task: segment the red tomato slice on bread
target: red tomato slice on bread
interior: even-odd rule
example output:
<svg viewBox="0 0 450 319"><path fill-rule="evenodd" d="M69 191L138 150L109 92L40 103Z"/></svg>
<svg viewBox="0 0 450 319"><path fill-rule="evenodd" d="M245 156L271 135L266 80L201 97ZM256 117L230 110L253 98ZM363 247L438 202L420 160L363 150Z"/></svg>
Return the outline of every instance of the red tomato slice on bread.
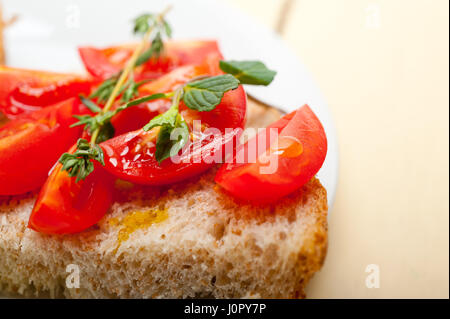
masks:
<svg viewBox="0 0 450 319"><path fill-rule="evenodd" d="M223 57L217 53L211 53L203 59L202 63L198 64L187 65L177 68L155 80L141 86L139 89L140 96L150 95L158 93L175 91L175 89L189 80L202 75L217 75L222 73L219 67L219 62ZM140 129L150 121L155 116L168 110L171 104L170 99L159 99L126 109L115 116L111 121L115 129L116 136L121 134ZM215 112L210 114L210 121L224 121L231 117L220 115L221 108ZM240 121L244 121L245 113L239 112L233 112L229 115L235 115L239 117L238 119L233 119L231 125L233 125ZM205 112L202 117L208 117L207 112ZM228 123L221 123L226 125Z"/></svg>
<svg viewBox="0 0 450 319"><path fill-rule="evenodd" d="M165 43L165 50L158 59L153 58L141 66L137 68L135 73L136 79L154 79L178 67L189 64L198 64L202 62L206 56L212 53L221 54L216 41L169 41ZM93 76L100 79L106 79L116 74L124 68L125 64L132 54L136 46L137 45L125 45L105 48L83 47L79 47L79 53L87 71Z"/></svg>
<svg viewBox="0 0 450 319"><path fill-rule="evenodd" d="M296 111L285 116L262 131L257 135L238 148L232 161L223 165L216 174L215 181L228 192L237 198L263 204L273 202L298 189L310 180L320 169L325 159L327 151L327 139L321 123L309 107L305 105Z"/></svg>
<svg viewBox="0 0 450 319"><path fill-rule="evenodd" d="M28 227L41 233L50 234L71 234L80 232L96 224L106 213L112 204L113 184L113 179L103 169L100 164L95 163L94 170L86 179L76 182L74 177L70 177L66 171L61 171L62 165L58 163L53 169L50 175L41 190L38 197L29 219ZM71 151L76 150L73 146Z"/></svg>
<svg viewBox="0 0 450 319"><path fill-rule="evenodd" d="M82 131L81 127L70 127L76 120L72 115L77 114L85 114L89 111L82 105L78 98L72 98L59 103L28 114L24 114L0 127L0 195L13 195L25 193L41 186L47 178L48 172L64 151L76 142Z"/></svg>
<svg viewBox="0 0 450 319"><path fill-rule="evenodd" d="M199 112L190 109L180 102L180 112L192 131L193 121L198 120L204 130L201 135L206 135L206 137L196 142L189 141L179 159L175 162L169 158L159 164L155 158L157 131L153 130L146 132L142 130L127 133L109 140L101 144L105 157L106 170L122 179L139 184L156 185L167 184L180 181L205 171L216 163L210 158L224 157L231 148L226 146L234 143L241 130L227 131L227 129L242 129L245 123L246 105L246 95L241 85L236 90L226 92L221 102L214 110L207 112ZM191 70L189 66L185 70Z"/></svg>
<svg viewBox="0 0 450 319"><path fill-rule="evenodd" d="M20 69L12 68L4 66L0 66L0 112L3 112L8 118L12 119L23 113L28 113L39 109L46 106L52 105L82 93L87 94L89 93L93 84L92 80L77 75Z"/></svg>

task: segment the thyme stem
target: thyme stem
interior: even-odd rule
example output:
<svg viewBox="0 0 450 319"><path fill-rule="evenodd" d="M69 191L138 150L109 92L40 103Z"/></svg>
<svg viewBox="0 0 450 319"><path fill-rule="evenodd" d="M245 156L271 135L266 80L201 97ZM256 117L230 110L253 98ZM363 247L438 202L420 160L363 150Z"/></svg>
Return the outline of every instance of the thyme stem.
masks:
<svg viewBox="0 0 450 319"><path fill-rule="evenodd" d="M128 61L125 68L122 72L117 82L103 109L102 108L102 113L109 111L113 104L116 98L119 93L122 86L128 78L129 75L132 71L135 65L137 60L148 42L151 35L154 29L154 25L146 32L142 40L137 48L136 48L131 57ZM161 12L157 17L157 23L161 23L165 15L171 10L170 4L166 9ZM95 145L100 131L100 127L93 132L90 142L93 147Z"/></svg>

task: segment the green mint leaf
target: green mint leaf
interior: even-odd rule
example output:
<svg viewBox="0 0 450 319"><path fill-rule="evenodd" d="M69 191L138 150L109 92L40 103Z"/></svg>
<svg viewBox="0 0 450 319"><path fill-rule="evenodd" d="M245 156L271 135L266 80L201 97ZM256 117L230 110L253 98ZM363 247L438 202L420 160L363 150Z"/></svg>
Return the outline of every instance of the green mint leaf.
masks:
<svg viewBox="0 0 450 319"><path fill-rule="evenodd" d="M187 107L199 111L212 111L221 101L225 92L238 88L239 82L234 76L227 74L224 75L221 75L207 78L189 83L184 87L184 91L183 100Z"/></svg>
<svg viewBox="0 0 450 319"><path fill-rule="evenodd" d="M183 93L182 87L173 93L172 104L168 111L153 118L142 130L147 131L155 127L160 127L160 130L158 134L156 145L155 157L159 164L166 159L175 155L182 149L189 139L189 128L179 112L179 103Z"/></svg>
<svg viewBox="0 0 450 319"><path fill-rule="evenodd" d="M90 110L95 113L100 113L102 110L98 105L91 100L85 97L81 96L79 96L80 99L83 104Z"/></svg>
<svg viewBox="0 0 450 319"><path fill-rule="evenodd" d="M232 75L238 79L241 84L264 85L269 85L273 80L276 74L276 72L269 69L260 61L220 61L220 68L225 72Z"/></svg>
<svg viewBox="0 0 450 319"><path fill-rule="evenodd" d="M169 126L163 126L161 128L157 138L156 146L155 157L159 164L166 159L170 157L170 150L172 146L170 139L171 132L173 128Z"/></svg>
<svg viewBox="0 0 450 319"><path fill-rule="evenodd" d="M182 117L178 114L176 126L175 127L167 125L161 127L157 140L156 145L155 157L159 164L166 159L176 155L184 146L188 142L189 138L189 129L186 123Z"/></svg>
<svg viewBox="0 0 450 319"><path fill-rule="evenodd" d="M178 111L178 105L173 105L168 111L153 118L148 124L144 126L143 130L148 131L155 127L160 126L162 127L167 126L173 128L176 126L177 118L179 114Z"/></svg>

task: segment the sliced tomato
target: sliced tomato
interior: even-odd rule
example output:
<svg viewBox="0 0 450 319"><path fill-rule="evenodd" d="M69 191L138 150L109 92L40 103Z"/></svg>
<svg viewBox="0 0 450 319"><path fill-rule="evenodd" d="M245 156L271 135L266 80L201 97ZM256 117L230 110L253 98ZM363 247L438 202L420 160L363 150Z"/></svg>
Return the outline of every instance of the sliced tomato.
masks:
<svg viewBox="0 0 450 319"><path fill-rule="evenodd" d="M219 62L223 57L217 53L211 53L202 60L202 63L198 64L187 65L177 68L155 80L141 86L139 90L140 96L151 95L151 94L174 91L175 89L189 80L202 75L217 75L222 73L219 67ZM159 114L164 112L170 107L171 103L170 99L160 99L132 107L121 112L112 119L112 123L116 130L116 136L121 134L140 129L154 117ZM209 114L204 113L202 117L206 118L209 116L208 122L214 122L214 119L222 121L230 117L220 115L221 109L217 109L216 112ZM237 122L245 120L245 113L239 112L231 112L230 115L235 115L240 118L233 119L229 126L224 127L232 127Z"/></svg>
<svg viewBox="0 0 450 319"><path fill-rule="evenodd" d="M80 232L94 225L106 214L112 203L113 185L112 177L107 174L103 169L100 164L94 164L94 171L84 180L77 183L73 177L69 177L67 171L61 171L62 164L58 164L54 168L41 190L30 217L28 227L41 233L50 234L71 234Z"/></svg>
<svg viewBox="0 0 450 319"><path fill-rule="evenodd" d="M4 66L0 66L0 112L3 112L8 118L12 119L23 113L31 112L46 106L48 106L78 95L82 93L86 94L90 92L93 83L92 79L85 78L74 74L64 74L40 71L11 68Z"/></svg>
<svg viewBox="0 0 450 319"><path fill-rule="evenodd" d="M89 111L82 105L78 98L72 98L59 103L28 114L23 114L0 128L0 195L14 195L24 193L38 188L45 182L48 172L63 152L76 142L82 131L80 127L71 128L70 126L77 120L73 118L73 114L84 114Z"/></svg>
<svg viewBox="0 0 450 319"><path fill-rule="evenodd" d="M216 41L169 41L165 43L165 52L157 59L152 59L137 69L135 73L137 79L154 79L180 66L191 64L198 64L202 62L206 56L212 53L221 54ZM93 76L97 78L104 79L108 78L117 73L124 68L126 62L130 57L136 47L135 44L104 48L84 47L79 48L79 53L87 71Z"/></svg>
<svg viewBox="0 0 450 319"><path fill-rule="evenodd" d="M227 191L237 198L258 203L267 203L275 201L298 189L311 179L320 169L325 159L327 151L327 139L321 123L309 107L306 105L296 111L287 115L267 128L238 148L232 162L224 164L217 173L215 181Z"/></svg>
<svg viewBox="0 0 450 319"><path fill-rule="evenodd" d="M227 145L233 145L239 136L240 130L231 130L238 128L243 128L245 120L246 104L246 95L241 85L235 90L225 93L221 103L211 112L199 112L189 109L181 102L180 111L192 131L193 120L201 120L203 137L199 137L197 141L189 141L175 163L171 158L167 159L159 165L155 158L157 130L146 132L139 130L116 137L101 144L104 151L106 168L109 172L124 180L140 184L159 185L177 182L196 175L206 170L215 164L228 154L233 148ZM216 128L215 133L211 128Z"/></svg>

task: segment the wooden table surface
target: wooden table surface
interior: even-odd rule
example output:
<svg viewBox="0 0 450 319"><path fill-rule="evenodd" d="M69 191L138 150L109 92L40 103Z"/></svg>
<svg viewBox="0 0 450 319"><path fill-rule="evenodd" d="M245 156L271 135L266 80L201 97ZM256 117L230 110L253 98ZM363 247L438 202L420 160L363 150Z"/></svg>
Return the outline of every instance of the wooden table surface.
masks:
<svg viewBox="0 0 450 319"><path fill-rule="evenodd" d="M449 298L449 4L448 0L244 0L224 0L245 11L270 27L280 31L285 40L313 74L328 101L337 126L340 149L340 176L335 204L329 220L329 251L324 267L313 279L308 288L308 298ZM367 288L367 277L376 275L373 269L379 269L379 287Z"/></svg>

